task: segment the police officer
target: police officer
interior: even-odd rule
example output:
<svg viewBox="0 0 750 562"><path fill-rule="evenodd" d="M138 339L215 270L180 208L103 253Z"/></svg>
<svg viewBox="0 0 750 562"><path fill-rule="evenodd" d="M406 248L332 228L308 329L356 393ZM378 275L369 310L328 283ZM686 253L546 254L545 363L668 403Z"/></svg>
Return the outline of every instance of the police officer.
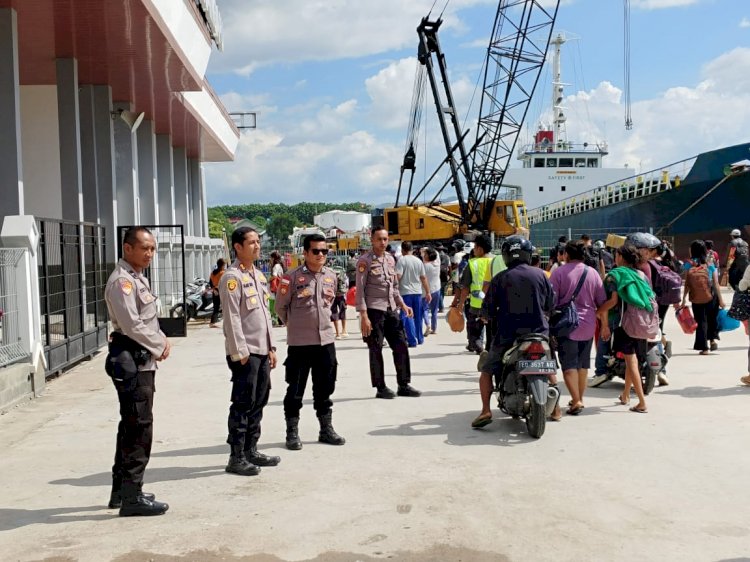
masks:
<svg viewBox="0 0 750 562"><path fill-rule="evenodd" d="M157 315L157 298L151 291L149 282L141 272L150 265L155 249L154 237L146 227L132 227L125 232L123 243L123 256L110 276L105 289L105 300L113 327L105 369L112 379L118 395L120 415L114 464L112 468L112 487L109 508L119 508L119 516L140 516L159 515L167 512L168 504L154 500L154 495L142 491L143 476L149 460L152 443L153 419L152 413L156 362L166 359L170 353L170 343L159 327Z"/></svg>
<svg viewBox="0 0 750 562"><path fill-rule="evenodd" d="M231 241L237 258L227 269L220 282L219 288L223 311L223 324L225 339L226 359L232 374L231 406L229 412L227 442L230 446L230 457L225 471L245 476L258 474L261 466L276 466L280 461L279 456L268 456L256 450L261 431L260 424L264 408L268 401L270 390L270 370L276 367L276 349L273 345L271 315L268 308L269 290L267 279L254 263L260 256L260 241L257 231L248 227L240 227L232 233Z"/></svg>
<svg viewBox="0 0 750 562"><path fill-rule="evenodd" d="M276 313L287 328L288 355L285 362L287 389L284 401L284 411L286 422L286 448L299 451L302 447L298 432L299 415L309 373L312 369L312 377L314 406L320 425L319 442L342 446L346 440L337 434L332 426L331 395L335 389L337 370L334 329L331 320L331 305L335 298L338 281L337 274L325 265L328 251L324 235L312 234L305 237L303 244L304 264L283 276L276 298Z"/></svg>
<svg viewBox="0 0 750 562"><path fill-rule="evenodd" d="M372 250L364 254L357 263L356 286L356 308L360 315L361 333L368 346L372 387L377 389L376 398L391 399L397 395L385 385L384 363L382 351L384 337L392 350L396 370L399 396L419 397L422 393L410 386L411 377L410 362L406 337L398 310L402 309L408 317L413 317L413 310L403 302L398 290L394 257L385 250L388 245L388 231L382 226L373 228L371 234Z"/></svg>

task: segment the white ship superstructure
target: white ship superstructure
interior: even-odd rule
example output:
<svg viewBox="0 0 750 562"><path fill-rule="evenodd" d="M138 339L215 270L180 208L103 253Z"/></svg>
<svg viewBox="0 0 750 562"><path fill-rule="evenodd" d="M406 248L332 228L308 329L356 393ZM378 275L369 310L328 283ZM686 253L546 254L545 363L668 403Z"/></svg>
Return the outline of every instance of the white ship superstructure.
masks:
<svg viewBox="0 0 750 562"><path fill-rule="evenodd" d="M518 159L522 161L522 168L508 168L503 183L521 187L521 194L527 209L535 209L559 200L571 197L635 174L635 170L626 166L615 168L603 168L603 159L608 153L607 142L590 143L586 142L578 144L568 141L565 128L567 118L563 108L564 90L561 73L561 48L567 39L559 33L550 43L553 50L552 69L552 101L553 119L551 127L540 126L534 137L533 143L520 147L518 151Z"/></svg>

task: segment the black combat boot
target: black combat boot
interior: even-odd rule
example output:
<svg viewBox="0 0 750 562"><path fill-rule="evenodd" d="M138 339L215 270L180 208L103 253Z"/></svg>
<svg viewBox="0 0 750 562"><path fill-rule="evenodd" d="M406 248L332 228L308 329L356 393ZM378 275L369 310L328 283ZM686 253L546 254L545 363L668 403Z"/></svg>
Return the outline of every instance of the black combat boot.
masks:
<svg viewBox="0 0 750 562"><path fill-rule="evenodd" d="M241 446L233 445L228 464L225 469L226 472L245 476L250 476L260 474L260 468L249 462L246 458Z"/></svg>
<svg viewBox="0 0 750 562"><path fill-rule="evenodd" d="M345 439L336 433L332 425L332 413L330 412L318 417L320 425L319 442L334 445L345 445Z"/></svg>
<svg viewBox="0 0 750 562"><path fill-rule="evenodd" d="M112 486L110 498L108 505L108 509L117 509L121 507L121 487L122 483L121 478L113 476L112 481ZM150 501L155 500L155 495L151 493L140 491L142 496Z"/></svg>
<svg viewBox="0 0 750 562"><path fill-rule="evenodd" d="M144 496L140 490L140 485L133 483L124 483L120 491L121 503L119 515L123 517L128 516L151 516L164 514L169 508L168 504L150 499Z"/></svg>
<svg viewBox="0 0 750 562"><path fill-rule="evenodd" d="M391 399L395 398L396 394L389 388L384 385L377 388L376 398L385 399Z"/></svg>
<svg viewBox="0 0 750 562"><path fill-rule="evenodd" d="M249 447L244 451L245 457L249 462L257 466L275 466L279 464L281 459L277 456L269 456L262 453L257 450L257 441L253 440L249 440Z"/></svg>
<svg viewBox="0 0 750 562"><path fill-rule="evenodd" d="M421 396L421 392L415 389L411 385L408 384L404 385L400 385L397 392L398 396L407 397L417 397Z"/></svg>
<svg viewBox="0 0 750 562"><path fill-rule="evenodd" d="M300 440L298 431L299 417L295 417L291 418L286 418L286 448L292 450L299 450L302 448L302 444Z"/></svg>

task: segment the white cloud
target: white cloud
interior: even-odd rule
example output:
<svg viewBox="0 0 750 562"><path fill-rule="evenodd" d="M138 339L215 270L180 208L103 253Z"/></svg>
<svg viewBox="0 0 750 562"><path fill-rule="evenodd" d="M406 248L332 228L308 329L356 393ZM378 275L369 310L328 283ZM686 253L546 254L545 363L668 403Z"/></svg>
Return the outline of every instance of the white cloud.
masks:
<svg viewBox="0 0 750 562"><path fill-rule="evenodd" d="M740 28L750 28L750 18L744 17L743 17L740 22L739 25Z"/></svg>
<svg viewBox="0 0 750 562"><path fill-rule="evenodd" d="M634 103L632 109L634 127L632 131L624 130L624 108L621 90L604 81L594 89L567 97L565 103L569 119L568 138L574 143L608 141L610 150L607 162L612 166L620 166L627 163L641 171L645 171L693 156L704 151L747 141L747 132L750 128L750 65L750 48L739 48L718 57L703 67L701 82L694 86L674 86L655 98Z"/></svg>
<svg viewBox="0 0 750 562"><path fill-rule="evenodd" d="M211 72L236 72L247 76L260 66L282 62L298 62L360 57L412 46L415 41L414 27L431 7L433 0L380 0L376 2L357 0L258 0L251 2L244 0L225 0L220 7L224 24L225 51L211 60ZM445 27L460 31L464 27L456 15L461 8L481 4L494 4L496 0L452 0L445 14Z"/></svg>
<svg viewBox="0 0 750 562"><path fill-rule="evenodd" d="M639 9L650 10L669 8L680 7L697 4L702 0L631 0L631 7Z"/></svg>

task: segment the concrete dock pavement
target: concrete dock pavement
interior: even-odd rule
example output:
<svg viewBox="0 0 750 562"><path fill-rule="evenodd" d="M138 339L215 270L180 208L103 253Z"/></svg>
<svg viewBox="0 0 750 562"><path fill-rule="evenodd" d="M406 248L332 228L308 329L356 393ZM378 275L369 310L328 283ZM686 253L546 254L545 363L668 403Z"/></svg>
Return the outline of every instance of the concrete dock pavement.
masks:
<svg viewBox="0 0 750 562"><path fill-rule="evenodd" d="M230 385L221 331L191 324L189 338L173 340L173 353L157 373L153 456L146 472L146 489L171 505L166 516L147 518L120 518L106 507L117 420L116 394L103 369L104 353L50 383L43 398L22 404L0 417L0 559L5 560L95 561L332 560L484 561L571 560L750 560L750 486L746 485L750 455L750 390L737 380L746 373L748 338L742 329L722 335L719 351L700 358L670 313L667 332L674 343L667 387L658 387L648 398L649 414L637 416L615 402L623 384L616 381L586 392L584 413L549 425L541 440L529 439L523 422L511 420L494 409L496 420L481 431L468 427L479 408L475 357L464 350L465 334L452 334L443 320L438 331L412 352L413 385L424 392L422 397L376 400L369 382L367 350L351 317L349 339L336 342L340 366L334 402L334 426L348 442L340 447L319 444L310 387L301 416L302 451L284 449L283 395L285 390L283 366L274 370L270 403L265 412L259 449L282 457L281 464L251 478L226 474L226 423ZM285 356L284 328L275 330L281 361ZM394 369L386 348L387 382L395 388Z"/></svg>

